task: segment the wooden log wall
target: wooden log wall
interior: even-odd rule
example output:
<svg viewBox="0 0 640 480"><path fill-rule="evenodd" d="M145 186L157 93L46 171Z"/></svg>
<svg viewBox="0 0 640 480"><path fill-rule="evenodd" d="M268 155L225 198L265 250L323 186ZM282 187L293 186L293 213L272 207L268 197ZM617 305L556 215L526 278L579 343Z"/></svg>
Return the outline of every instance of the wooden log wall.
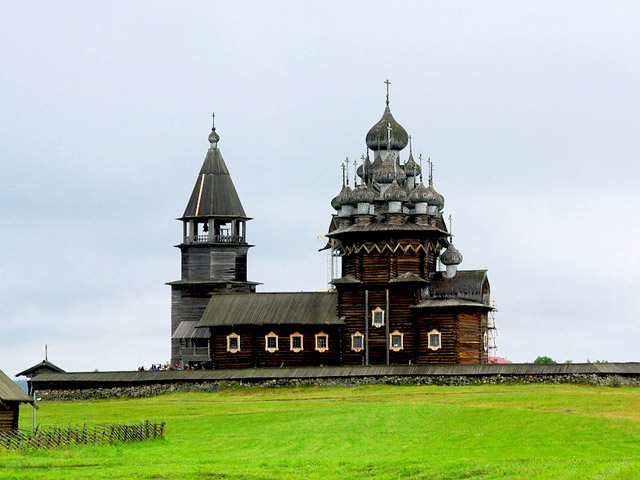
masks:
<svg viewBox="0 0 640 480"><path fill-rule="evenodd" d="M456 314L452 311L448 311L443 309L432 313L426 313L419 318L417 329L418 333L417 346L417 363L422 364L439 364L437 363L452 364L457 363L458 359L458 353L456 343L457 338L456 329ZM441 332L441 348L437 350L430 350L428 347L428 334L433 328Z"/></svg>
<svg viewBox="0 0 640 480"><path fill-rule="evenodd" d="M458 351L458 363L465 364L487 363L487 354L484 350L483 339L484 332L486 331L486 314L481 312L459 312L457 315L458 339L459 350Z"/></svg>
<svg viewBox="0 0 640 480"><path fill-rule="evenodd" d="M415 339L415 333L414 322L411 307L415 303L417 292L417 288L411 286L410 288L394 289L390 290L390 314L389 332L392 333L396 330L403 334L403 349L399 351L390 350L390 364L407 364L416 362L414 345Z"/></svg>
<svg viewBox="0 0 640 480"><path fill-rule="evenodd" d="M204 243L192 245L181 245L182 256L181 260L182 270L182 280L187 281L232 280L242 281L246 280L247 258L248 245L241 245L227 244L216 246Z"/></svg>
<svg viewBox="0 0 640 480"><path fill-rule="evenodd" d="M4 405L0 405L0 430L16 430L18 427L18 402L5 402L8 403Z"/></svg>
<svg viewBox="0 0 640 480"><path fill-rule="evenodd" d="M273 325L275 326L235 327L221 327L213 329L212 338L213 364L215 369L232 368L277 367L318 366L323 365L332 366L341 365L340 347L341 343L340 331L336 326L328 325L315 326L293 325ZM227 352L227 335L233 332L240 335L240 351L235 353ZM328 351L320 352L315 349L315 335L322 332L328 335ZM278 350L274 352L266 351L265 336L272 332L278 336ZM291 351L290 336L294 333L303 334L303 349L298 352Z"/></svg>

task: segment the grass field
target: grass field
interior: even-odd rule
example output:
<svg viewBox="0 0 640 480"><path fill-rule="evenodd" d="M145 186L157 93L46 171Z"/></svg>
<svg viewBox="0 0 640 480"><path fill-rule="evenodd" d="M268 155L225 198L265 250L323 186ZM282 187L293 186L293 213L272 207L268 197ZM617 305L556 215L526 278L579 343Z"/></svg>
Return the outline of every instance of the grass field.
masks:
<svg viewBox="0 0 640 480"><path fill-rule="evenodd" d="M534 479L640 479L640 387L613 388L572 385L495 385L462 387L373 385L358 387L310 387L267 389L237 389L214 393L178 393L145 399L72 402L41 402L37 417L43 426L124 421L155 420L167 422L166 439L134 444L80 447L61 450L21 453L0 451L0 478L25 479L52 478L66 479L87 478L283 479L326 478L347 479L372 478L486 479L503 478ZM30 406L21 411L21 427L29 428L31 420Z"/></svg>

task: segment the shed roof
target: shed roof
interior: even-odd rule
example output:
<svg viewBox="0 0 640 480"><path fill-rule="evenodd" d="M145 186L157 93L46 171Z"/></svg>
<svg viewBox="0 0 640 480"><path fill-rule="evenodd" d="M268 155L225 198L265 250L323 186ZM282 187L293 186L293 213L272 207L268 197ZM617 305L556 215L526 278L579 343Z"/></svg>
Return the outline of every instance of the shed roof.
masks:
<svg viewBox="0 0 640 480"><path fill-rule="evenodd" d="M337 316L337 294L333 292L299 292L295 293L261 293L212 295L205 311L196 327L211 327L227 325L263 325L296 324L312 325L323 324L341 324L345 321Z"/></svg>
<svg viewBox="0 0 640 480"><path fill-rule="evenodd" d="M210 333L208 329L196 328L198 321L181 321L172 335L172 339L195 339L210 338Z"/></svg>
<svg viewBox="0 0 640 480"><path fill-rule="evenodd" d="M640 363L620 363L598 364L493 364L409 365L349 366L233 369L173 371L88 372L68 373L44 373L35 377L32 382L36 388L49 388L57 383L69 385L76 383L81 387L89 383L94 385L116 383L146 384L180 382L232 380L253 380L287 378L333 378L356 377L407 376L438 376L445 375L468 376L501 375L614 374L636 376L640 373Z"/></svg>
<svg viewBox="0 0 640 480"><path fill-rule="evenodd" d="M218 147L212 147L208 151L183 216L183 218L224 216L246 218L246 215L223 158Z"/></svg>
<svg viewBox="0 0 640 480"><path fill-rule="evenodd" d="M0 401L10 401L27 402L32 403L33 401L24 391L3 372L0 369Z"/></svg>

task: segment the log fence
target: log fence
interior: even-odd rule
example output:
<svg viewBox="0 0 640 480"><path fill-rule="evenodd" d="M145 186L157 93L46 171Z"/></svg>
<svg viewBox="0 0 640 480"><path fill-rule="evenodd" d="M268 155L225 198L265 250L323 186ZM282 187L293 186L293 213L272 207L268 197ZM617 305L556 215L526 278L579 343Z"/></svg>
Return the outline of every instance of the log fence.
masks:
<svg viewBox="0 0 640 480"><path fill-rule="evenodd" d="M28 432L17 430L0 430L0 448L11 450L42 449L48 449L79 445L112 444L116 442L137 442L157 438L164 438L165 422L157 423L144 421L136 424L125 424L121 423L105 425L104 424L61 427L54 427L43 429L39 427L33 432Z"/></svg>

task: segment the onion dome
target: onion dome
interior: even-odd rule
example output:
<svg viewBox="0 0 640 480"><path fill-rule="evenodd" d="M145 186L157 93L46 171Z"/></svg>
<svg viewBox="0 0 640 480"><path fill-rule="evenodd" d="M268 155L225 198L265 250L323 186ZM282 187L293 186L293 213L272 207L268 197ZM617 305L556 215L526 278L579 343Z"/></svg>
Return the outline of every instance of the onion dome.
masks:
<svg viewBox="0 0 640 480"><path fill-rule="evenodd" d="M408 196L406 192L399 185L396 180L394 180L389 187L385 192L383 196L384 200L390 202L395 201L399 202L403 202L408 200Z"/></svg>
<svg viewBox="0 0 640 480"><path fill-rule="evenodd" d="M373 174L373 178L376 182L386 184L393 182L394 180L399 181L404 181L406 177L404 172L400 166L399 168L393 159L392 153L388 153L381 167L375 170Z"/></svg>
<svg viewBox="0 0 640 480"><path fill-rule="evenodd" d="M217 148L217 143L218 143L220 139L219 135L216 132L214 127L208 137L208 140L210 143L211 148Z"/></svg>
<svg viewBox="0 0 640 480"><path fill-rule="evenodd" d="M444 207L444 197L436 191L432 184L425 188L429 193L430 197L427 201L428 205L437 207L439 211L442 211Z"/></svg>
<svg viewBox="0 0 640 480"><path fill-rule="evenodd" d="M354 203L372 203L377 194L374 191L363 184L355 188L352 193L351 198Z"/></svg>
<svg viewBox="0 0 640 480"><path fill-rule="evenodd" d="M421 181L418 186L411 191L409 195L410 200L414 203L427 203L436 201L433 194Z"/></svg>
<svg viewBox="0 0 640 480"><path fill-rule="evenodd" d="M361 178L365 178L365 174L366 172L369 176L371 174L373 165L371 161L370 160L368 153L367 154L366 158L363 158L363 164L360 165L357 169L357 175Z"/></svg>
<svg viewBox="0 0 640 480"><path fill-rule="evenodd" d="M388 104L381 118L369 131L366 136L366 144L369 149L376 151L387 149L388 128L389 124L391 128L391 141L390 148L393 150L401 150L407 146L408 142L408 134L404 128L393 118Z"/></svg>
<svg viewBox="0 0 640 480"><path fill-rule="evenodd" d="M448 247L445 251L440 257L441 263L447 266L452 265L458 265L462 262L463 258L462 254L454 247L453 243L450 243Z"/></svg>
<svg viewBox="0 0 640 480"><path fill-rule="evenodd" d="M408 176L417 176L421 174L421 169L420 167L415 161L412 154L410 154L409 158L405 164L404 167L404 171L407 177Z"/></svg>
<svg viewBox="0 0 640 480"><path fill-rule="evenodd" d="M335 197L331 201L331 206L337 210L344 205L349 205L353 204L352 199L353 192L348 185L343 185L341 192Z"/></svg>

